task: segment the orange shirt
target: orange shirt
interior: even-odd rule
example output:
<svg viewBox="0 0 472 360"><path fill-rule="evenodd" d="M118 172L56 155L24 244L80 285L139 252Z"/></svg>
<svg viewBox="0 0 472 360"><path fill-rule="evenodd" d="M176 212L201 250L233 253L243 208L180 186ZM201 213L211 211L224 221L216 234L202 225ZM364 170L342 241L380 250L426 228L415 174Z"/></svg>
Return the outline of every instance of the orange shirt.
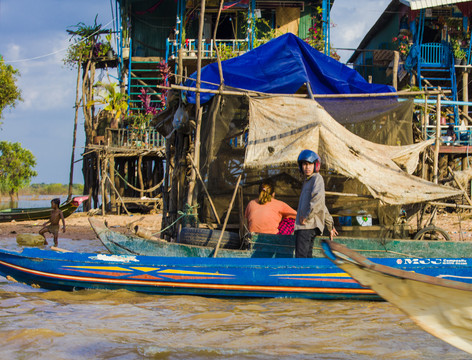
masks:
<svg viewBox="0 0 472 360"><path fill-rule="evenodd" d="M256 200L251 200L247 206L245 212L245 216L248 222L248 227L250 232L273 234L278 234L278 227L282 219L286 217L290 217L295 218L297 212L287 204L273 198L271 201L261 206Z"/></svg>

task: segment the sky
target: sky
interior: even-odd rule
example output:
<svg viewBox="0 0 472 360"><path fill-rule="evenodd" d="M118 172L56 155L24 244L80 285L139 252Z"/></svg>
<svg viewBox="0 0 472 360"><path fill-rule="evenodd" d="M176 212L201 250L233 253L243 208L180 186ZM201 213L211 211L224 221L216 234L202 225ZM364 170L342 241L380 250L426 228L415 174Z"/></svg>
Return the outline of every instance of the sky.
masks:
<svg viewBox="0 0 472 360"><path fill-rule="evenodd" d="M64 65L62 60L70 43L66 30L81 22L91 26L98 13L97 23L102 24L104 28L113 28L111 5L115 0L82 0L78 1L60 0L0 0L0 53L8 64L19 70L21 75L16 84L21 90L24 101L19 103L14 109L4 111L4 119L0 129L0 141L20 142L24 148L29 149L36 158L37 162L35 169L38 173L31 183L68 183L72 148L76 75L76 70L72 70ZM390 0L335 0L331 15L331 19L335 26L331 31L331 42L334 48L356 48L364 36L387 6ZM79 111L78 132L75 156L76 160L80 159L84 149L83 115ZM74 183L83 183L82 170L82 162L78 161L74 168ZM341 61L345 63L353 51L337 51L341 56Z"/></svg>

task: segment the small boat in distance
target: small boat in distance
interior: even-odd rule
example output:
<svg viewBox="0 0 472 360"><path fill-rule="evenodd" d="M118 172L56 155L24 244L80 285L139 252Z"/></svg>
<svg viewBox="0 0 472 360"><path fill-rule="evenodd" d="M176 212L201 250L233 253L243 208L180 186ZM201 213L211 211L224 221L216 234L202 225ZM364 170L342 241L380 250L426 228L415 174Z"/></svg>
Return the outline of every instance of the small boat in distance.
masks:
<svg viewBox="0 0 472 360"><path fill-rule="evenodd" d="M445 274L439 277L434 277L383 265L375 263L356 252L338 243L327 240L323 242L324 254L339 267L350 275L362 285L372 289L384 299L396 306L405 313L422 329L442 340L462 350L472 354L472 284L463 281L472 281L472 268L460 276ZM450 265L456 260L456 268L464 265L458 259L449 259ZM429 259L436 262L439 267L448 259ZM416 259L421 261L426 259Z"/></svg>
<svg viewBox="0 0 472 360"><path fill-rule="evenodd" d="M18 221L49 219L51 215L52 207L39 207L35 208L12 208L0 210L0 222L8 222L13 220ZM59 209L62 210L64 217L71 215L82 203L88 199L88 196L77 196L65 202L59 206Z"/></svg>

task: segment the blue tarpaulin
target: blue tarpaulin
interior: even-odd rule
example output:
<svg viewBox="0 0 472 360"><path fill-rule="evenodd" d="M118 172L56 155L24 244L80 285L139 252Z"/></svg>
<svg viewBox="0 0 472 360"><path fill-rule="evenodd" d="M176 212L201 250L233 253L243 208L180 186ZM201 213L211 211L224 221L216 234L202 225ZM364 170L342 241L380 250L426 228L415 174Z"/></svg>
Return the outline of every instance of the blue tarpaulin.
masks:
<svg viewBox="0 0 472 360"><path fill-rule="evenodd" d="M310 83L313 93L318 94L340 94L377 93L396 92L392 86L368 83L358 72L313 48L304 41L291 33L287 33L240 56L222 62L224 81L225 86L242 89L269 93L284 94L293 94L306 83ZM217 63L213 63L202 68L201 80L219 85L220 81ZM214 94L201 93L201 104L209 101ZM189 103L195 103L195 92L187 91L186 96ZM202 83L200 88L211 89L218 89L217 85ZM195 87L196 80L187 80L185 86ZM196 72L189 77L196 79Z"/></svg>

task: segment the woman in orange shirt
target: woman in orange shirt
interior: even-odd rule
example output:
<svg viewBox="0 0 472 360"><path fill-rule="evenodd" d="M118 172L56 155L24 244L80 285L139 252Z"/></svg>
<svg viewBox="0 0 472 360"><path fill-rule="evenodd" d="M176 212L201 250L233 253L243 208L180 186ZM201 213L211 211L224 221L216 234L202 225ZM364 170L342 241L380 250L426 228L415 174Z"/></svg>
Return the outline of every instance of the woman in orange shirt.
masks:
<svg viewBox="0 0 472 360"><path fill-rule="evenodd" d="M278 234L279 230L278 227L283 218L295 218L297 213L296 211L287 204L274 198L275 194L274 187L270 182L263 182L259 188L259 198L256 200L251 200L247 206L245 212L245 217L248 223L248 228L250 232L270 234Z"/></svg>

